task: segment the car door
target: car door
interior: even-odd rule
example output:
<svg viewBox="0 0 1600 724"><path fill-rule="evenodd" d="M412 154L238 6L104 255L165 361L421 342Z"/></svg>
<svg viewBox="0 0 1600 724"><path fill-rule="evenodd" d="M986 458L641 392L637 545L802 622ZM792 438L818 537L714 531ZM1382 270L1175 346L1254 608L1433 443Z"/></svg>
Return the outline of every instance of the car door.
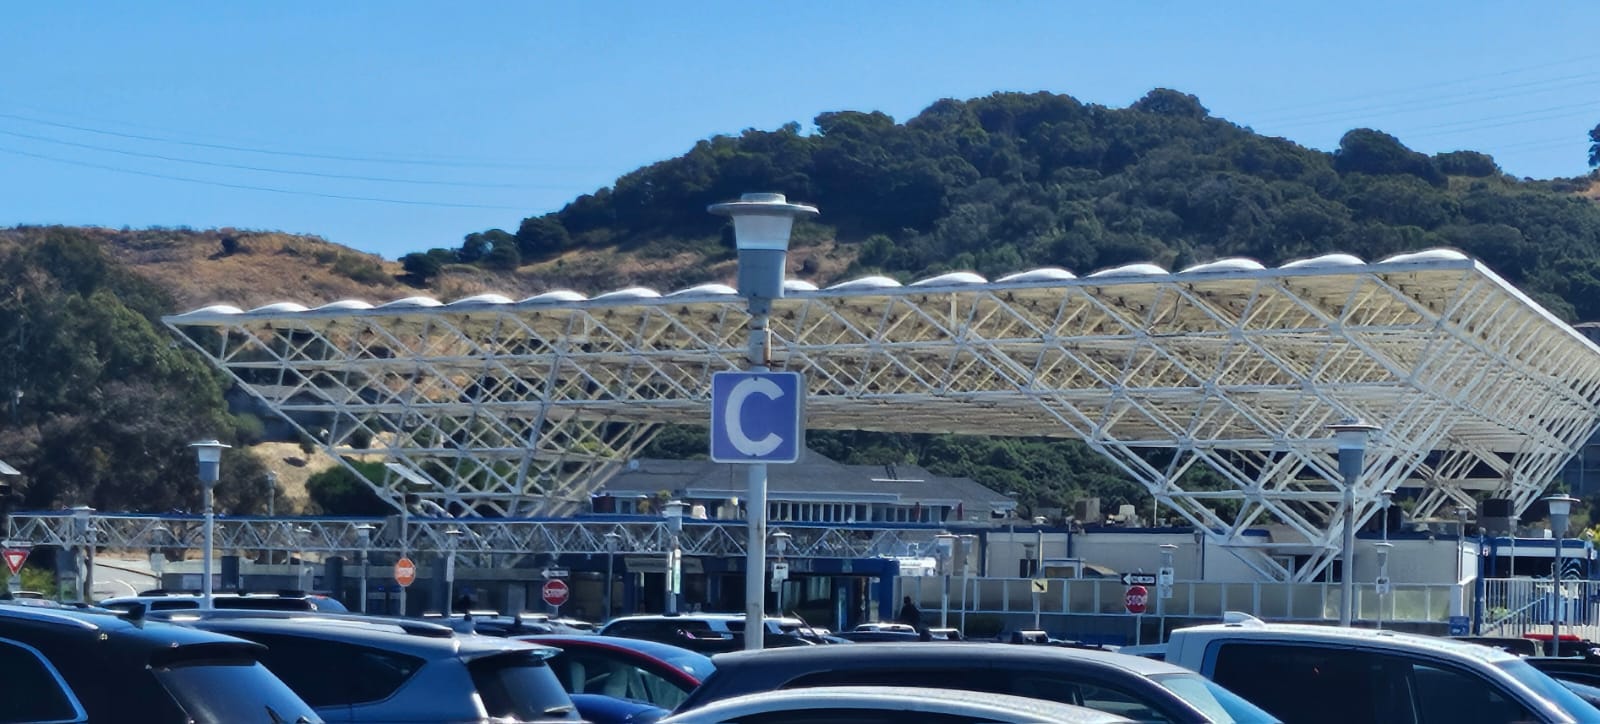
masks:
<svg viewBox="0 0 1600 724"><path fill-rule="evenodd" d="M34 647L14 640L0 639L0 714L0 721L9 724L24 724L36 722L86 722L87 718L84 708L55 667Z"/></svg>
<svg viewBox="0 0 1600 724"><path fill-rule="evenodd" d="M355 707L366 707L391 697L424 663L422 659L393 652L342 642L320 640L316 638L244 631L223 631L267 645L268 650L259 657L262 663L319 712L328 722L353 720Z"/></svg>

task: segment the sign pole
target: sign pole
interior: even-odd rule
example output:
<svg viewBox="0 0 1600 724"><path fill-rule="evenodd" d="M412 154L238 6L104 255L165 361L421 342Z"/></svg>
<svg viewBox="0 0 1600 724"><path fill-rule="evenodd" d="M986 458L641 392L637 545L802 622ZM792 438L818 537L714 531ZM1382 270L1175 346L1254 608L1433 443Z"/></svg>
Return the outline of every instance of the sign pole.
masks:
<svg viewBox="0 0 1600 724"><path fill-rule="evenodd" d="M787 255L794 217L819 213L815 207L789 203L784 195L775 193L746 193L737 201L710 205L707 212L732 218L735 245L738 254L737 291L747 301L749 316L748 368L754 375L769 371L768 323L773 301L783 298ZM765 594L768 473L768 462L796 462L803 451L803 419L799 415L799 399L791 400L800 423L791 440L775 434L756 441L744 435L739 415L745 398L758 393L776 400L767 388L749 386L742 395L736 390L727 404L733 419L719 419L714 388L713 401L712 459L720 463L734 460L718 460L718 439L724 432L747 462L747 520L744 648L753 651L764 647L765 617ZM786 443L793 444L792 458L784 459L772 453ZM795 393L802 400L806 390L802 385Z"/></svg>

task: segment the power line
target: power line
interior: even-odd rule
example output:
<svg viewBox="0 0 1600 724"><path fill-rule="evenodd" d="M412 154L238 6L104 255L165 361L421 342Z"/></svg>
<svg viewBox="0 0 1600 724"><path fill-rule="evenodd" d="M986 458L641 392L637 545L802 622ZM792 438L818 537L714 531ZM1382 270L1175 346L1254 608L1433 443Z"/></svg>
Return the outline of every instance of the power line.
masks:
<svg viewBox="0 0 1600 724"><path fill-rule="evenodd" d="M247 146L192 141L149 135L106 130L80 125L46 120L10 113L0 113L0 117L20 121L102 135L145 141L247 153L327 160L382 164L474 168L526 169L528 164L511 163L381 158L377 157L313 153L259 148Z"/></svg>
<svg viewBox="0 0 1600 724"><path fill-rule="evenodd" d="M1269 117L1276 114L1307 109L1363 102L1374 99L1400 95L1410 95L1418 92L1482 81L1486 79L1508 76L1526 72L1554 67L1570 66L1600 59L1600 54L1590 54L1584 56L1507 69L1491 73L1466 76L1415 86L1396 88L1353 96L1310 103L1264 109L1260 113Z"/></svg>
<svg viewBox="0 0 1600 724"><path fill-rule="evenodd" d="M1585 74L1493 89L1486 89L1463 93L1419 98L1399 103L1383 104L1321 113L1280 118L1276 120L1268 119L1267 124L1276 127L1302 127L1321 123L1356 120L1378 113L1396 114L1421 112L1482 102L1532 95L1592 86L1600 82L1600 74ZM1507 93L1508 90L1552 83L1562 83L1576 79L1578 82L1516 93Z"/></svg>
<svg viewBox="0 0 1600 724"><path fill-rule="evenodd" d="M533 185L443 181L339 174L266 167L210 161L136 151L63 140L49 137L4 130L0 130L2 135L91 150L130 156L207 166L260 172L334 179L439 186L447 186L477 188L526 189L536 188L560 190L567 187Z"/></svg>
<svg viewBox="0 0 1600 724"><path fill-rule="evenodd" d="M70 165L174 181L226 188L341 200L358 201L414 206L449 208L462 208L527 211L520 207L496 205L425 201L328 193L218 181L131 169L57 157L0 146L0 152Z"/></svg>

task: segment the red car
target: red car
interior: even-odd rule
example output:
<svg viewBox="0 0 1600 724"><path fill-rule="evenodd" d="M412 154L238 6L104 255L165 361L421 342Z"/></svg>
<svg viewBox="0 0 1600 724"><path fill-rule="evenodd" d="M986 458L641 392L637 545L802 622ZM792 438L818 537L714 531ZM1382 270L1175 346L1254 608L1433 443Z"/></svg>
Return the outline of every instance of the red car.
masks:
<svg viewBox="0 0 1600 724"><path fill-rule="evenodd" d="M514 637L521 640L559 648L562 653L546 661L570 694L596 694L646 703L669 710L675 709L714 669L711 659L701 654L667 644L644 640L598 635L535 635Z"/></svg>

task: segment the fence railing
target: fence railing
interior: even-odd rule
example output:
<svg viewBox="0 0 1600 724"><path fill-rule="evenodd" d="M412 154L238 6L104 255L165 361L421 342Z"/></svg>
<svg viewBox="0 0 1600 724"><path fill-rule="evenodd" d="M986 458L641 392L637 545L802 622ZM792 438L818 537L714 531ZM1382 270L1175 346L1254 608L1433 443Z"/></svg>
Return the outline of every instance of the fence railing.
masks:
<svg viewBox="0 0 1600 724"><path fill-rule="evenodd" d="M1170 599L1158 600L1156 585L1147 586L1149 594L1144 616L1220 619L1225 611L1243 611L1270 621L1331 622L1340 620L1341 594L1339 583L1215 582L1174 582ZM1387 595L1379 596L1375 584L1356 583L1354 617L1358 622L1447 623L1454 611L1471 612L1470 592L1463 608L1457 601L1463 590L1471 592L1471 580L1462 587L1450 584L1395 584ZM1127 586L1115 579L1051 579L1046 579L1046 591L1037 595L1040 616L1088 616L1131 615L1126 605ZM973 614L1031 614L1036 608L1031 579L1024 578L950 578L949 611ZM944 577L901 577L900 595L911 596L924 611L941 611Z"/></svg>
<svg viewBox="0 0 1600 724"><path fill-rule="evenodd" d="M1556 591L1549 579L1515 578L1511 579L1485 579L1482 622L1482 635L1520 637L1528 633L1550 633L1554 623L1559 620L1563 634L1571 633L1589 640L1600 640L1600 581L1580 580L1563 580Z"/></svg>

